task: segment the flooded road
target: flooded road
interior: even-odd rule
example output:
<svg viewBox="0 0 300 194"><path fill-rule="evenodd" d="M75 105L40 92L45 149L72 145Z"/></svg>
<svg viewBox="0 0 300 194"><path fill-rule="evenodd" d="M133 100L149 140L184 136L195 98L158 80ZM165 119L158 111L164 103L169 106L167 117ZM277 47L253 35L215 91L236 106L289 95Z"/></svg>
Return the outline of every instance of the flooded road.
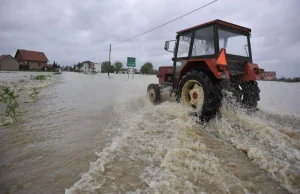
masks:
<svg viewBox="0 0 300 194"><path fill-rule="evenodd" d="M187 110L179 104L166 102L158 106L151 105L145 94L147 85L157 81L155 76L135 75L135 80L128 80L127 75L112 75L109 79L106 74L88 75L73 73L64 73L53 80L55 83L41 88L38 100L33 103L21 103L22 116L18 123L8 126L0 126L0 193L151 193L295 193L300 193L300 107L296 97L300 95L300 84L291 84L272 82L260 82L261 94L260 111L251 115L245 114L243 110L224 101L220 115L205 125L199 125L194 118L186 116Z"/></svg>

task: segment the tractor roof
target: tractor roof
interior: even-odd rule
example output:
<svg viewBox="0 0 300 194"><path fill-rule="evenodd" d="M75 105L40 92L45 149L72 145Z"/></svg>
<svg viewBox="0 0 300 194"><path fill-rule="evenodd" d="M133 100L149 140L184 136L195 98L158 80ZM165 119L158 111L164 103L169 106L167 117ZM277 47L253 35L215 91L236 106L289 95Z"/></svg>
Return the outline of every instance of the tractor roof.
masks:
<svg viewBox="0 0 300 194"><path fill-rule="evenodd" d="M208 26L213 24L217 24L233 28L244 31L249 33L250 31L251 33L251 29L244 27L234 24L224 21L218 19L216 20L215 20L205 23L191 27L177 32L177 34L186 32L202 27Z"/></svg>

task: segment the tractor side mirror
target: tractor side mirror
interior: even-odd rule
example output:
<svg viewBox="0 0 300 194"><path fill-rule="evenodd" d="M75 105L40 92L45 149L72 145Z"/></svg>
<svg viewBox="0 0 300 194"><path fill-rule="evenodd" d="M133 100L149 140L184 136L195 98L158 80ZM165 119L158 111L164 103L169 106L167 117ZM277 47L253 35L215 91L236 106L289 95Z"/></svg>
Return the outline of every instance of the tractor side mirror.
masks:
<svg viewBox="0 0 300 194"><path fill-rule="evenodd" d="M169 41L166 41L165 44L164 48L167 52L169 49Z"/></svg>
<svg viewBox="0 0 300 194"><path fill-rule="evenodd" d="M175 44L176 46L176 40L168 40L170 41L166 41L165 44L164 49L169 52L174 52ZM171 42L171 47L170 45Z"/></svg>
<svg viewBox="0 0 300 194"><path fill-rule="evenodd" d="M156 77L159 78L162 76L159 74L157 74Z"/></svg>

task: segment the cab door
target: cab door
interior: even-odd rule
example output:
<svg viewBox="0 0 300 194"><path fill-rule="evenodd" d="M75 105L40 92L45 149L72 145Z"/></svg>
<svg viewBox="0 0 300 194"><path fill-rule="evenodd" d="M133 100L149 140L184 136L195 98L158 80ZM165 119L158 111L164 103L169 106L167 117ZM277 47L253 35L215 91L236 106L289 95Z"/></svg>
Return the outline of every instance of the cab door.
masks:
<svg viewBox="0 0 300 194"><path fill-rule="evenodd" d="M173 64L174 68L174 79L176 84L178 81L179 73L186 63L189 57L192 40L193 35L193 31L182 35L178 35L177 40L177 44L175 52L174 60Z"/></svg>

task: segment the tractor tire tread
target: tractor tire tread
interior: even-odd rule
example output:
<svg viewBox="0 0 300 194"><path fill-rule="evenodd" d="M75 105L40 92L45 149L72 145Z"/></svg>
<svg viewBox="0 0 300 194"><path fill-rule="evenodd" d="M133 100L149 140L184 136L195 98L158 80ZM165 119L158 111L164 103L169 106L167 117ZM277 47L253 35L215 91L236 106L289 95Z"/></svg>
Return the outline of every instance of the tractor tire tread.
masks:
<svg viewBox="0 0 300 194"><path fill-rule="evenodd" d="M204 104L203 105L202 112L197 116L203 121L207 121L209 120L217 114L221 105L222 95L220 88L221 87L218 87L208 75L203 72L195 70L192 70L182 77L182 78L179 84L179 95L180 97L181 93L184 83L191 78L195 78L202 83L205 90Z"/></svg>

